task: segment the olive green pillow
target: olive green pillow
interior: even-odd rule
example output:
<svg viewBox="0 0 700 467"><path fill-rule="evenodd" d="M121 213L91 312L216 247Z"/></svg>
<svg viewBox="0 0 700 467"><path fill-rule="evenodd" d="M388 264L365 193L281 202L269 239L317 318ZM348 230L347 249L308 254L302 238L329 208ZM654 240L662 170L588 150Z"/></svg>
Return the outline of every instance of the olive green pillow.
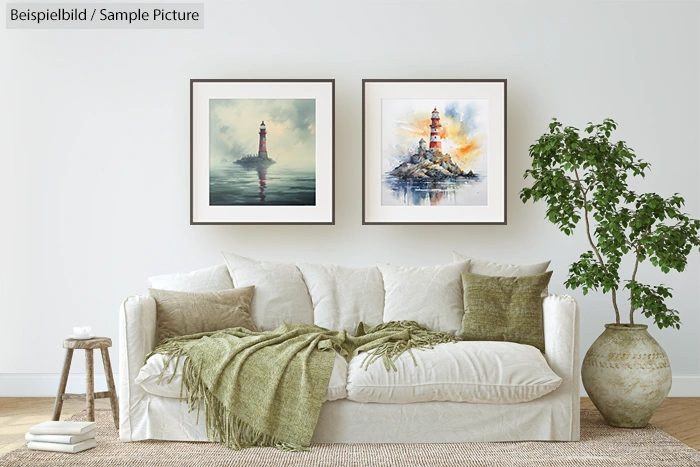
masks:
<svg viewBox="0 0 700 467"><path fill-rule="evenodd" d="M511 277L487 276L466 272L462 272L465 312L458 338L462 340L483 341L505 341L531 345L544 352L544 334L543 313L541 291L548 286L552 271L533 276Z"/></svg>
<svg viewBox="0 0 700 467"><path fill-rule="evenodd" d="M243 327L253 331L257 329L250 316L250 306L253 296L254 286L211 292L185 292L156 289L149 289L149 294L156 300L157 341L160 342L167 337L186 335L220 330L235 327Z"/></svg>

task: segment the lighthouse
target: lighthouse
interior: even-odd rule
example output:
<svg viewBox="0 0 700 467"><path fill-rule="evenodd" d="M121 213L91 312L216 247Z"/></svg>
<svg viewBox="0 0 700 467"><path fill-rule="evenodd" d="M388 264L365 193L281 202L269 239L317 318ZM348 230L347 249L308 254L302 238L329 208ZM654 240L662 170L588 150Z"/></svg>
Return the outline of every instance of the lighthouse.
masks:
<svg viewBox="0 0 700 467"><path fill-rule="evenodd" d="M266 144L266 126L263 120L260 126L259 137L259 146L258 157L264 159L268 159L268 156Z"/></svg>
<svg viewBox="0 0 700 467"><path fill-rule="evenodd" d="M266 170L269 166L277 162L269 157L267 149L266 136L266 126L264 121L262 121L259 127L259 143L257 156L254 154L249 154L233 162L248 168L257 168L262 181L265 180L264 175L265 171L260 171L264 168Z"/></svg>
<svg viewBox="0 0 700 467"><path fill-rule="evenodd" d="M432 113L431 117L430 134L430 138L429 149L441 151L441 143L439 131L441 127L439 113L435 107Z"/></svg>

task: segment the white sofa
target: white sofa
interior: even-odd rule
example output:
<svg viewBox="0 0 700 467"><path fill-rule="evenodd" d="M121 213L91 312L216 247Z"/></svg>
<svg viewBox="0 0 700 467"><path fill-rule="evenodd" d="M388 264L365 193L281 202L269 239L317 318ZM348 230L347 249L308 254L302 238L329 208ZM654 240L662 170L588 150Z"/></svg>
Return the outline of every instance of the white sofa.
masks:
<svg viewBox="0 0 700 467"><path fill-rule="evenodd" d="M398 361L399 372L387 372L379 361L367 371L359 368L362 354L349 363L338 357L312 441L316 443L412 443L534 440L579 441L579 312L577 303L571 297L550 294L543 298L545 345L544 356L534 347L502 342L461 342L454 344L441 344L432 350L414 351L419 365L414 365L410 355L404 354ZM144 367L145 356L152 351L156 343L156 302L147 296L133 296L124 301L119 312L120 372L120 440L136 441L149 439L207 441L203 417L198 424L196 412L188 413L187 404L179 399L179 376L175 367L168 368L161 384L154 383L162 366L155 355ZM524 402L512 402L522 397L535 399ZM166 380L174 372L176 377L168 384ZM518 384L501 384L515 378ZM548 371L556 380L556 384L546 375Z"/></svg>

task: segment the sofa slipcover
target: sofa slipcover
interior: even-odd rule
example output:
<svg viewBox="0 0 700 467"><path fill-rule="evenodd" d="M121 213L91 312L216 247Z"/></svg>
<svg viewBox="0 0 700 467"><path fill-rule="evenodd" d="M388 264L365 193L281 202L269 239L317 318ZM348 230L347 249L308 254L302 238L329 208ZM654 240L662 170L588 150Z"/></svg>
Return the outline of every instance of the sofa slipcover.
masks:
<svg viewBox="0 0 700 467"><path fill-rule="evenodd" d="M579 362L579 312L577 302L570 296L548 295L543 301L545 336L545 358L552 371L562 378L561 385L549 394L528 402L505 404L474 404L458 402L429 402L405 404L360 403L346 399L324 402L312 442L317 443L440 443L479 441L511 441L528 440L577 441L580 435ZM119 311L120 441L136 441L148 439L194 441L207 441L205 424L197 421L197 412L188 412L187 404L177 399L157 396L148 392L135 381L147 355L156 345L156 305L152 297L132 296L123 303Z"/></svg>

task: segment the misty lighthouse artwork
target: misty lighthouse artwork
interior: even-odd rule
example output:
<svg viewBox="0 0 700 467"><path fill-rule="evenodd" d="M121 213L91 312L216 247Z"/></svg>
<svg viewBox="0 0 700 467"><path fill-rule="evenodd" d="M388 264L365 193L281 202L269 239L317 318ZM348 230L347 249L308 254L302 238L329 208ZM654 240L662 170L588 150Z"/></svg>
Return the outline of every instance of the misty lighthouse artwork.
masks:
<svg viewBox="0 0 700 467"><path fill-rule="evenodd" d="M382 99L381 106L382 181L381 204L385 206L484 206L488 204L489 108L487 99Z"/></svg>
<svg viewBox="0 0 700 467"><path fill-rule="evenodd" d="M209 206L316 206L316 99L209 99Z"/></svg>
<svg viewBox="0 0 700 467"><path fill-rule="evenodd" d="M190 79L190 224L334 224L334 79L255 79Z"/></svg>

